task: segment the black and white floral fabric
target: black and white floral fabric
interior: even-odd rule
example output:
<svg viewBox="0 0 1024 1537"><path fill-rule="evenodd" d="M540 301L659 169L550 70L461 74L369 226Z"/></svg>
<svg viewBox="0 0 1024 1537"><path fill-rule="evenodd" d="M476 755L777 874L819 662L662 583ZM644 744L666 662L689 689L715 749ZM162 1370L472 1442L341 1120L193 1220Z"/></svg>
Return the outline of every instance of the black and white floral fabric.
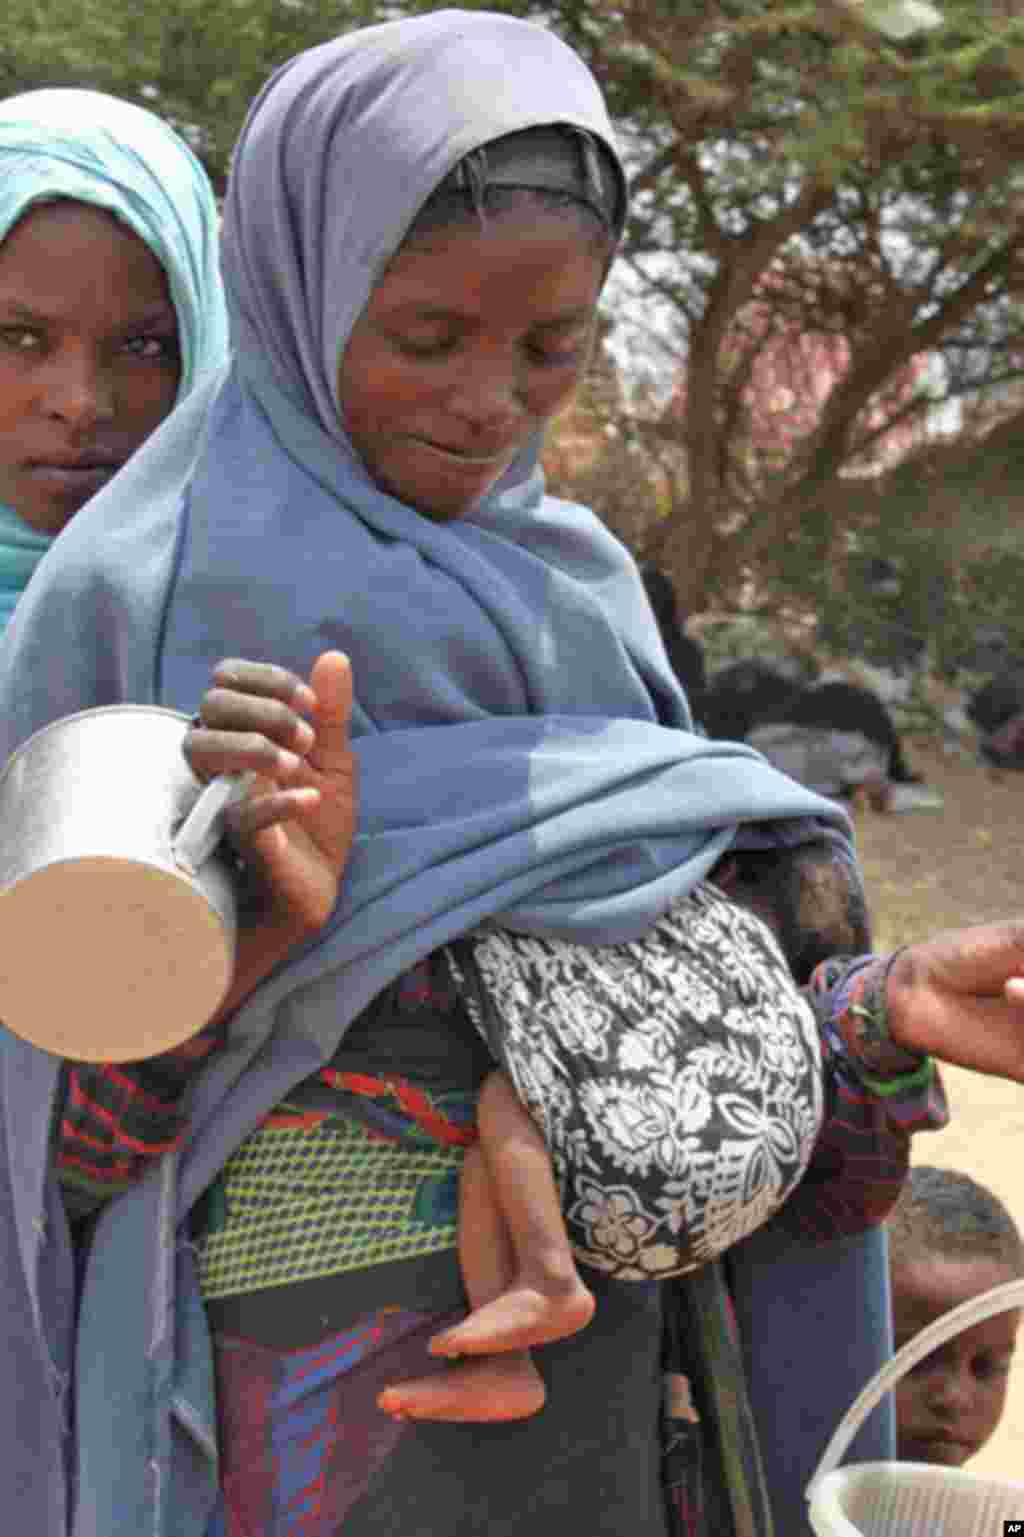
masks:
<svg viewBox="0 0 1024 1537"><path fill-rule="evenodd" d="M695 1269L756 1229L785 1201L807 1166L823 1115L822 1069L817 1027L810 1006L797 989L772 933L760 919L705 886L676 904L652 932L634 943L589 948L486 927L452 946L451 957L475 1021L538 1124L550 1148L573 1246L581 1262L623 1279L665 1278Z"/></svg>

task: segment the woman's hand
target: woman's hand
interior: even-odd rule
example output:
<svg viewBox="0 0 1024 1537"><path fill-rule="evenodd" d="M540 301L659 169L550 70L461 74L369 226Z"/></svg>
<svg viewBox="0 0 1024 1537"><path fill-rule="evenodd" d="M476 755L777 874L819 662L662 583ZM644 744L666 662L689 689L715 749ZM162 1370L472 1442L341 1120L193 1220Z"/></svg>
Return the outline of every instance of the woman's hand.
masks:
<svg viewBox="0 0 1024 1537"><path fill-rule="evenodd" d="M314 663L308 684L293 673L271 664L229 659L218 664L201 703L198 721L187 733L184 751L192 769L200 779L255 770L257 777L247 797L226 813L230 835L266 899L265 929L272 926L295 940L319 931L333 910L354 834L357 804L355 761L348 742L353 689L348 661L340 652L326 652Z"/></svg>
<svg viewBox="0 0 1024 1537"><path fill-rule="evenodd" d="M887 1004L892 1041L910 1051L930 1054L941 1060L981 1072L1024 1082L1024 921L1012 920L946 932L897 953L889 970Z"/></svg>

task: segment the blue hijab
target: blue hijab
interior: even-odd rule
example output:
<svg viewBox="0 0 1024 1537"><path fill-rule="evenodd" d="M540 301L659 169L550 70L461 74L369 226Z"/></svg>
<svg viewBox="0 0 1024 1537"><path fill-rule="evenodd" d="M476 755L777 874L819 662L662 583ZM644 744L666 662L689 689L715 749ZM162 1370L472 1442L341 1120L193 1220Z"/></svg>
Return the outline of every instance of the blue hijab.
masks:
<svg viewBox="0 0 1024 1537"><path fill-rule="evenodd" d="M227 319L219 273L218 220L213 192L203 168L186 144L164 122L140 107L94 91L50 88L0 100L0 243L31 207L63 198L83 202L109 211L144 241L165 271L177 317L182 364L178 400L188 394L201 374L223 362L227 349ZM53 537L38 533L18 518L16 509L0 504L0 629L6 624L23 589Z"/></svg>
<svg viewBox="0 0 1024 1537"><path fill-rule="evenodd" d="M193 711L215 661L228 654L271 659L304 673L327 646L350 654L357 695L353 726L362 784L359 834L337 909L323 933L262 985L231 1020L227 1045L204 1069L193 1090L189 1141L100 1217L84 1278L78 1331L46 1310L62 1286L61 1256L38 1235L42 1207L56 1200L42 1173L58 1068L9 1036L2 1065L15 1233L31 1309L55 1372L75 1353L76 1474L81 1516L73 1537L146 1530L201 1537L215 1485L215 1427L209 1341L188 1247L167 1240L241 1141L296 1083L322 1066L365 1003L416 960L484 919L588 943L633 939L708 872L744 825L816 817L847 837L844 813L777 772L749 748L693 735L686 701L670 669L633 560L586 509L547 496L534 443L468 517L440 526L386 495L371 481L343 432L336 393L337 360L374 284L428 194L468 150L534 124L569 123L614 146L600 90L578 57L547 30L506 16L445 11L356 32L297 57L277 72L254 103L236 150L225 214L224 259L236 359L223 376L199 386L67 530L43 561L0 647L0 758L51 719L84 707L133 699ZM146 1473L161 1447L157 1480Z"/></svg>

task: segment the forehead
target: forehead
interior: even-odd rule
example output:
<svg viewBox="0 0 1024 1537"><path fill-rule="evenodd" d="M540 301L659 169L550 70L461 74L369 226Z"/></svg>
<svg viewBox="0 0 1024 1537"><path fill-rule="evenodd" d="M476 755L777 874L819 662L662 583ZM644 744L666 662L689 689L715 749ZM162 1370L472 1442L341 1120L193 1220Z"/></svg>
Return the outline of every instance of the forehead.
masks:
<svg viewBox="0 0 1024 1537"><path fill-rule="evenodd" d="M944 1313L994 1287L1016 1279L1016 1272L1003 1262L983 1256L955 1256L937 1255L919 1256L893 1266L893 1307L896 1320L904 1330L916 1330ZM1018 1326L1020 1312L1013 1310L996 1316L974 1329L990 1330L995 1337L1006 1336L1012 1341Z"/></svg>
<svg viewBox="0 0 1024 1537"><path fill-rule="evenodd" d="M570 208L563 210L504 211L460 220L414 238L400 249L371 293L368 309L430 309L454 314L488 312L496 317L514 301L547 310L588 308L597 301L610 255L607 240L585 218Z"/></svg>
<svg viewBox="0 0 1024 1537"><path fill-rule="evenodd" d="M36 311L44 318L82 317L95 312L111 319L171 302L164 269L146 243L106 210L68 200L31 207L0 242L0 303Z"/></svg>

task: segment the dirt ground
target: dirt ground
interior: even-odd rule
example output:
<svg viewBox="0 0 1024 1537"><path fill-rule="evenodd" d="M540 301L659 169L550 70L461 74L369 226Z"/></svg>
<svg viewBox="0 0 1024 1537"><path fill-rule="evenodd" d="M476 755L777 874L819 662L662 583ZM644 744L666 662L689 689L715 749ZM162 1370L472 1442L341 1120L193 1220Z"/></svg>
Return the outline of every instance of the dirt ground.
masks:
<svg viewBox="0 0 1024 1537"><path fill-rule="evenodd" d="M857 816L858 843L867 878L878 949L904 943L942 929L1024 912L1024 864L1020 831L1024 816L1024 773L993 773L971 756L948 755L934 742L910 739L907 753L913 767L945 798L944 808L886 815L866 812ZM939 1134L921 1134L914 1143L914 1161L962 1169L995 1190L1024 1230L1024 1087L947 1067L944 1078L952 1110L951 1125ZM1024 1328L1017 1362L1012 1372L1006 1414L990 1445L969 1464L970 1471L1024 1480Z"/></svg>

